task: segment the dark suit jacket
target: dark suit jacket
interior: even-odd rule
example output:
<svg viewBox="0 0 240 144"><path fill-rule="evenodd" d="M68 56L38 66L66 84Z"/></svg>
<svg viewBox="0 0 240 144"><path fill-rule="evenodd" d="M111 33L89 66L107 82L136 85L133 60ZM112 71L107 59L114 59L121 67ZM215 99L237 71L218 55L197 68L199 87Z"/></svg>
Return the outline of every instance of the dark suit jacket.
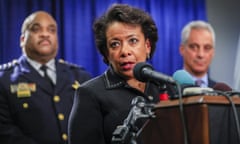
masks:
<svg viewBox="0 0 240 144"><path fill-rule="evenodd" d="M75 98L74 103L69 122L69 138L70 144L110 144L112 136L113 131L117 128L118 125L122 125L124 120L128 115L131 108L131 100L137 96L141 96L145 98L147 102L157 103L159 100L159 88L156 84L148 83L145 93L143 93L131 87L122 79L117 75L110 69L102 75L81 85Z"/></svg>
<svg viewBox="0 0 240 144"><path fill-rule="evenodd" d="M208 78L208 87L213 88L216 84L217 82L213 80L210 78Z"/></svg>
<svg viewBox="0 0 240 144"><path fill-rule="evenodd" d="M31 67L27 61L25 56L21 56L18 61L2 65L0 72L0 143L4 144L61 144L67 142L67 129L69 113L72 107L74 93L78 87L77 84L82 83L90 78L90 74L82 68L75 65L64 62L56 62L57 81L54 90L50 87L33 67Z"/></svg>

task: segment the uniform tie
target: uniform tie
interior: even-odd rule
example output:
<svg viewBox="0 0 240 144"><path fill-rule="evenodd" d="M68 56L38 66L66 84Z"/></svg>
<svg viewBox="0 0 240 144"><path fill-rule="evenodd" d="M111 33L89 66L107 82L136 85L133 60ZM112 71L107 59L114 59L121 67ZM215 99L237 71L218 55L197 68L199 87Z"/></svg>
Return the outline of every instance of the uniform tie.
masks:
<svg viewBox="0 0 240 144"><path fill-rule="evenodd" d="M203 82L201 79L199 79L195 81L195 85L199 86L200 88Z"/></svg>
<svg viewBox="0 0 240 144"><path fill-rule="evenodd" d="M47 73L47 71L48 67L46 65L42 65L40 68L44 73L44 79L48 82L49 82L52 87L53 85L53 83L51 79Z"/></svg>

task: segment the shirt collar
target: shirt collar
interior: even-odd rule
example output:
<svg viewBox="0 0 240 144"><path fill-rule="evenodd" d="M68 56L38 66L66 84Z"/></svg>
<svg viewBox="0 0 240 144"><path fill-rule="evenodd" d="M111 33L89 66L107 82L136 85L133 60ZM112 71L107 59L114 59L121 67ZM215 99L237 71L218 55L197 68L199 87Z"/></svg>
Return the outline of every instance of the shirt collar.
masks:
<svg viewBox="0 0 240 144"><path fill-rule="evenodd" d="M108 70L104 72L104 78L105 84L107 89L111 89L119 87L123 87L121 86L126 85L126 82L119 76L115 73L111 67L110 66Z"/></svg>
<svg viewBox="0 0 240 144"><path fill-rule="evenodd" d="M201 79L203 81L202 85L204 86L202 87L207 87L208 85L208 77L209 76L205 75L201 78L199 78L193 77L194 82L195 81Z"/></svg>
<svg viewBox="0 0 240 144"><path fill-rule="evenodd" d="M138 91L141 96L142 93L143 92L141 92L136 89L135 89L128 85L126 81L120 76L115 72L114 71L112 67L111 66L104 72L103 77L106 89L117 89L123 87L134 90ZM158 85L155 84L150 82L147 82L146 88L144 93L142 94L146 96L146 98L150 101L159 101L159 94L161 91Z"/></svg>
<svg viewBox="0 0 240 144"><path fill-rule="evenodd" d="M31 66L37 70L39 70L42 65L42 64L32 59L27 56L26 55L27 60L30 64ZM56 59L52 59L45 64L50 70L55 71L56 71L55 60Z"/></svg>
<svg viewBox="0 0 240 144"><path fill-rule="evenodd" d="M203 82L204 87L207 87L208 85L208 76L206 73L204 76L200 78L196 77L189 73L191 76L194 82L195 81L201 79ZM187 72L185 69L184 70Z"/></svg>

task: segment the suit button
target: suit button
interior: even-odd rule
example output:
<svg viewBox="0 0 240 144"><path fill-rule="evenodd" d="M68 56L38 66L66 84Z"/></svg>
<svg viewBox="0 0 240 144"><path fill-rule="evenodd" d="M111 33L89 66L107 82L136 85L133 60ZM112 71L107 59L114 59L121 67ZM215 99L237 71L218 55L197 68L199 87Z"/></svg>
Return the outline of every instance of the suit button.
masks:
<svg viewBox="0 0 240 144"><path fill-rule="evenodd" d="M62 139L65 141L67 141L68 137L66 133L63 133L62 135Z"/></svg>
<svg viewBox="0 0 240 144"><path fill-rule="evenodd" d="M58 119L60 120L64 120L64 114L60 113L58 115Z"/></svg>
<svg viewBox="0 0 240 144"><path fill-rule="evenodd" d="M56 94L53 98L54 103L55 102L59 102L60 101L60 97L57 95Z"/></svg>
<svg viewBox="0 0 240 144"><path fill-rule="evenodd" d="M23 103L23 108L26 109L29 107L28 103Z"/></svg>

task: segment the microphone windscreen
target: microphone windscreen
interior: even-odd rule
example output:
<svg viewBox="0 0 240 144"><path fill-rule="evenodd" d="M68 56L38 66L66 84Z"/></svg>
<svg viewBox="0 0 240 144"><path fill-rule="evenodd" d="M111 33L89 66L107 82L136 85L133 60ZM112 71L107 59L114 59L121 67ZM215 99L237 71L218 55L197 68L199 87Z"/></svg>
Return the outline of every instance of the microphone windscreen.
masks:
<svg viewBox="0 0 240 144"><path fill-rule="evenodd" d="M137 63L134 68L133 71L134 77L138 80L143 82L147 81L147 77L146 79L145 76L141 73L143 73L143 69L146 68L152 70L153 68L150 64L143 62L139 62L141 63Z"/></svg>
<svg viewBox="0 0 240 144"><path fill-rule="evenodd" d="M223 92L228 91L232 91L232 88L231 87L224 83L216 83L213 87L214 90L225 91Z"/></svg>
<svg viewBox="0 0 240 144"><path fill-rule="evenodd" d="M173 75L173 79L179 83L181 85L195 85L194 81L193 81L192 77L189 73L184 70L180 70L176 71Z"/></svg>

